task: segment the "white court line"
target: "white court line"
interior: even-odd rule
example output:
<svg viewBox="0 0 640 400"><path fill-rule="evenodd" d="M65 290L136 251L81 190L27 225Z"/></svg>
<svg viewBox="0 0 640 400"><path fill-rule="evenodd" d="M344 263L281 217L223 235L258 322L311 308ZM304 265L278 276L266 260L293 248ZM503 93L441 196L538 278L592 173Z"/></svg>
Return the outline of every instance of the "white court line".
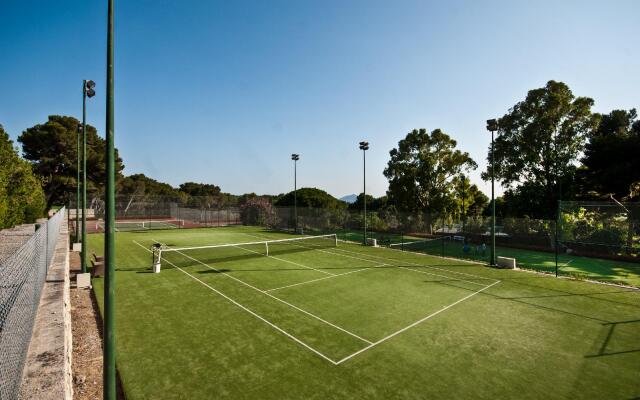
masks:
<svg viewBox="0 0 640 400"><path fill-rule="evenodd" d="M233 246L243 250L251 252L271 258L284 262L285 262L298 266L308 269L323 273L328 275L335 276L337 275L326 271L325 271L311 267L306 266L295 262L279 258L274 256L262 254L262 253L249 249L239 246Z"/></svg>
<svg viewBox="0 0 640 400"><path fill-rule="evenodd" d="M337 366L337 363L333 360L304 342L284 330L256 313L248 308L239 303L223 293L209 285L193 275L185 271L181 268L169 261L165 260L172 266L198 282L245 311L264 322L296 342L319 356ZM147 251L153 252L134 240L133 239L133 242Z"/></svg>
<svg viewBox="0 0 640 400"><path fill-rule="evenodd" d="M373 343L368 341L369 345L351 354L336 362L311 347L263 318L247 309L243 306L229 298L229 300L271 325L284 334L320 356L335 365L339 365L360 354L412 328L454 306L501 282L502 281L489 278L481 277L471 274L460 272L447 270L435 267L427 266L427 267L449 272L470 276L478 279L491 280L495 281L473 293L472 293L409 325ZM221 273L236 280L277 300L289 305L289 304L280 299L250 285L226 273ZM347 257L369 262L376 262L374 261L359 257L348 256L343 254L320 250L309 248L331 254ZM397 260L386 257L374 256L370 256L376 258L411 264L420 267L425 266L420 264ZM340 249L335 249L352 254L362 254L356 252ZM213 270L218 270L194 259L194 261L198 262ZM423 272L408 268L404 268L417 272ZM455 279L455 278L447 276L446 278ZM136 242L140 247L145 247ZM184 255L188 258L192 258L191 257ZM229 297L222 295L226 298ZM295 308L297 307L290 305Z"/></svg>
<svg viewBox="0 0 640 400"><path fill-rule="evenodd" d="M336 366L370 349L379 344L384 342L401 333L411 328L412 328L425 321L454 306L487 289L500 282L501 281L497 281L451 304L446 306L435 312L393 333L379 340L360 350L355 352L348 356L336 362Z"/></svg>
<svg viewBox="0 0 640 400"><path fill-rule="evenodd" d="M359 255L360 257L353 256L320 249L315 249L311 247L306 247L295 243L296 246L303 247L325 253L350 258L372 263L377 263L373 260L364 258L360 256L365 256L398 263L402 263L442 271L449 273L458 274L472 277L476 279L484 280L497 281L496 279L483 277L458 271L453 271L428 265L419 264L403 260L398 260L392 258L360 253L338 248L334 248L333 250L346 253ZM456 279L481 286L485 285L475 282L467 281L462 279L431 273L433 275L451 279ZM263 239L269 239L269 237L264 236L260 236L244 233L250 236ZM418 271L407 268L404 268L417 272Z"/></svg>
<svg viewBox="0 0 640 400"><path fill-rule="evenodd" d="M399 260L387 257L365 254L365 256L390 261L401 263L438 270L449 273L457 274L472 277L476 279L484 280L499 281L493 278L484 277L476 275L458 271L449 270L429 265L420 264L411 262L404 260ZM338 248L334 250L345 252L352 254L363 254L361 253L355 252ZM424 255L421 253L414 253L420 255ZM399 249L395 251L400 251Z"/></svg>
<svg viewBox="0 0 640 400"><path fill-rule="evenodd" d="M372 269L377 268L389 265L384 263L371 267L362 267L356 270L328 277L324 277L311 280L297 283L285 286L275 288L266 290L264 291L269 292L283 289L297 286L311 283L323 280L330 279L354 273Z"/></svg>
<svg viewBox="0 0 640 400"><path fill-rule="evenodd" d="M321 318L321 317L302 309L275 296L225 272L223 272L205 263L182 252L176 250L175 252L204 266L236 281L254 290L264 294L303 313L324 323L347 334L367 343L372 343L372 342L357 335L347 330ZM150 239L153 240L157 243L163 244L162 243L152 238Z"/></svg>
<svg viewBox="0 0 640 400"><path fill-rule="evenodd" d="M574 261L574 259L570 259L569 261L562 265L562 267L567 266L573 261Z"/></svg>

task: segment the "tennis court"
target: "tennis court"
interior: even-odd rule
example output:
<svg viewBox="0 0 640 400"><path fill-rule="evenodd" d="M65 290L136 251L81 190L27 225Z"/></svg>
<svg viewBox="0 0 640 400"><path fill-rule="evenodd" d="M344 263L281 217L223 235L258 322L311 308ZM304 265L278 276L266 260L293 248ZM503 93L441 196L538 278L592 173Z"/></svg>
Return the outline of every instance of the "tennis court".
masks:
<svg viewBox="0 0 640 400"><path fill-rule="evenodd" d="M375 398L595 398L632 398L639 395L638 370L640 363L640 293L634 290L547 277L525 272L489 269L480 264L391 249L366 247L336 240L335 235L302 237L250 227L121 232L117 233L117 347L118 367L127 398ZM159 257L161 273L152 274L153 246L162 245ZM102 235L90 235L90 245L100 255ZM103 279L93 279L100 304Z"/></svg>

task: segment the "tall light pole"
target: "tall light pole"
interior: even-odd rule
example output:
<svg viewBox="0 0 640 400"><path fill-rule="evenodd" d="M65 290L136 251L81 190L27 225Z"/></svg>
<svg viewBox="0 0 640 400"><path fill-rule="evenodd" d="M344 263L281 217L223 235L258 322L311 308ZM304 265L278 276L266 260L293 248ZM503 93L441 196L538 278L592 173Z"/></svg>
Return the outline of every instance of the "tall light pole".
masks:
<svg viewBox="0 0 640 400"><path fill-rule="evenodd" d="M359 144L359 149L363 151L363 194L364 216L364 225L363 244L367 246L367 217L366 202L367 204L366 197L366 152L369 148L369 143L365 141L361 141Z"/></svg>
<svg viewBox="0 0 640 400"><path fill-rule="evenodd" d="M491 133L491 198L492 208L491 231L491 238L490 261L490 266L495 267L496 265L495 233L496 210L495 209L495 192L494 188L495 182L495 174L494 141L494 132L498 130L498 123L496 119L488 119L487 122L487 128Z"/></svg>
<svg viewBox="0 0 640 400"><path fill-rule="evenodd" d="M294 228L296 234L298 231L298 226L297 203L297 162L299 159L299 154L293 154L292 153L291 158L294 162Z"/></svg>
<svg viewBox="0 0 640 400"><path fill-rule="evenodd" d="M465 228L466 212L465 206L466 188L466 178L464 174L461 174L460 178L462 183L462 233L464 237Z"/></svg>
<svg viewBox="0 0 640 400"><path fill-rule="evenodd" d="M86 148L87 141L86 134L86 97L92 98L96 93L93 89L95 86L95 82L91 80L83 80L83 105L82 138L82 226L81 233L82 231L81 264L81 273L87 273L86 258L87 251L86 246L86 218L87 196L87 188L86 159L87 159Z"/></svg>
<svg viewBox="0 0 640 400"><path fill-rule="evenodd" d="M77 135L77 191L76 204L75 225L74 229L75 239L75 243L78 243L80 238L79 235L80 201L81 183L80 175L81 173L81 146L82 124L78 124Z"/></svg>
<svg viewBox="0 0 640 400"><path fill-rule="evenodd" d="M105 197L105 237L104 246L105 266L104 289L104 325L103 329L104 335L103 358L103 399L108 400L116 400L116 369L115 336L115 197L115 161L114 138L114 0L108 0L107 42L106 107L106 127L105 131L106 147L106 174Z"/></svg>

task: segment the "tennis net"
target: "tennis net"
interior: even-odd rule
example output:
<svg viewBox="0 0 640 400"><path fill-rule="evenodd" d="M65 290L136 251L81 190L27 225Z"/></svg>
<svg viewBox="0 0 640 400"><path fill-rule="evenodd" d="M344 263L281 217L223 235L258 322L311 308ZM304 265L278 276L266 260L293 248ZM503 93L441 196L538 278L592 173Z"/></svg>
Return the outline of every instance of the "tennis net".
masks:
<svg viewBox="0 0 640 400"><path fill-rule="evenodd" d="M325 249L337 246L337 234L332 234L323 235L249 242L218 244L199 246L174 247L161 243L156 243L153 247L153 264L155 272L159 272L160 268L164 268L173 266L184 267L197 263L212 264L226 262L240 261L248 258L264 256L272 256L290 253Z"/></svg>
<svg viewBox="0 0 640 400"><path fill-rule="evenodd" d="M115 221L115 227L116 232L137 231L143 230L166 229L174 229L184 227L184 221L180 219L175 219L173 220L143 220L121 221ZM104 222L100 221L97 225L98 228L104 230Z"/></svg>
<svg viewBox="0 0 640 400"><path fill-rule="evenodd" d="M404 251L418 252L436 255L444 256L446 242L449 240L449 236L437 237L439 238L409 241L403 241L399 243L393 243L389 245L389 248Z"/></svg>

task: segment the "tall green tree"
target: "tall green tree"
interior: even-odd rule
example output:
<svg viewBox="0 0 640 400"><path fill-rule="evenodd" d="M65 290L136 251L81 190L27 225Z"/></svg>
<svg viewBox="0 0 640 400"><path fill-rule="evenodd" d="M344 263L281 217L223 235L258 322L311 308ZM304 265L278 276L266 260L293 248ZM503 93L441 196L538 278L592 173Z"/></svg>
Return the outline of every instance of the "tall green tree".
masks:
<svg viewBox="0 0 640 400"><path fill-rule="evenodd" d="M525 99L512 107L509 112L498 120L499 134L495 141L495 177L504 185L510 188L516 187L525 182L540 190L529 194L537 197L535 203L543 205L546 216L553 217L559 197L560 181L575 170L575 164L584 146L587 135L597 126L598 118L591 113L592 99L585 97L575 97L566 84L551 80L542 88L530 90ZM484 180L491 179L491 148L489 148L487 171L482 174Z"/></svg>
<svg viewBox="0 0 640 400"><path fill-rule="evenodd" d="M189 204L199 207L208 208L217 208L222 207L225 203L226 198L221 192L221 190L219 186L212 184L208 184L191 182L180 184L179 189L182 192L187 194L191 198Z"/></svg>
<svg viewBox="0 0 640 400"><path fill-rule="evenodd" d="M367 193L366 197L367 205L367 211L377 211L387 206L388 198L387 196L382 196L378 198L375 198ZM348 208L351 210L362 210L364 205L364 193L361 193L357 195L355 202L348 204Z"/></svg>
<svg viewBox="0 0 640 400"><path fill-rule="evenodd" d="M0 228L12 227L22 223L29 223L44 215L46 203L40 179L34 175L30 164L19 157L18 153L4 128L0 124Z"/></svg>
<svg viewBox="0 0 640 400"><path fill-rule="evenodd" d="M602 115L599 125L590 136L581 161L584 167L580 171L583 194L586 197L605 197L611 193L618 199L631 197L634 183L640 183L640 120L637 120L637 113L635 109L628 110L613 110L608 114Z"/></svg>
<svg viewBox="0 0 640 400"><path fill-rule="evenodd" d="M465 176L463 180L461 176L455 176L452 182L454 188L455 200L455 215L459 220L464 216L478 216L482 214L489 202L489 198L480 190L476 184L472 184L468 176Z"/></svg>
<svg viewBox="0 0 640 400"><path fill-rule="evenodd" d="M70 199L75 199L77 164L77 136L79 121L73 117L53 115L43 124L39 124L25 130L17 140L22 144L24 157L32 163L34 172L42 178L48 205L57 204L68 204ZM102 192L106 176L105 165L105 142L97 133L95 127L87 124L87 189L89 196ZM116 149L116 174L119 179L124 167Z"/></svg>
<svg viewBox="0 0 640 400"><path fill-rule="evenodd" d="M344 202L337 199L321 189L313 188L299 188L296 193L298 207L323 208L333 209L338 208L346 208L347 204ZM294 192L292 191L279 198L274 205L281 207L294 207Z"/></svg>
<svg viewBox="0 0 640 400"><path fill-rule="evenodd" d="M457 142L439 129L434 130L430 133L425 129L415 129L407 134L405 138L398 142L398 147L390 151L390 159L384 172L385 177L389 180L388 199L402 211L419 212L425 212L427 226L431 229L434 216L439 215L443 217L447 209L451 211L456 189L454 179L462 172L477 168L477 164L471 158L468 153L456 149Z"/></svg>

